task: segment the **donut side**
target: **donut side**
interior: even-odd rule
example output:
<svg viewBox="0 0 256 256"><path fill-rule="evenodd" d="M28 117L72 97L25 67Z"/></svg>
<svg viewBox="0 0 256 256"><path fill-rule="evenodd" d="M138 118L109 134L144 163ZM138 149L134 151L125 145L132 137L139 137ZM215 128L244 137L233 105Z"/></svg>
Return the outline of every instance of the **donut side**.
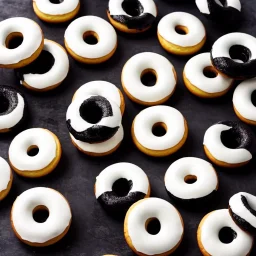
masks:
<svg viewBox="0 0 256 256"><path fill-rule="evenodd" d="M10 175L10 179L6 189L5 189L1 191L0 192L0 201L2 200L7 196L11 189L13 181L13 175L11 170Z"/></svg>

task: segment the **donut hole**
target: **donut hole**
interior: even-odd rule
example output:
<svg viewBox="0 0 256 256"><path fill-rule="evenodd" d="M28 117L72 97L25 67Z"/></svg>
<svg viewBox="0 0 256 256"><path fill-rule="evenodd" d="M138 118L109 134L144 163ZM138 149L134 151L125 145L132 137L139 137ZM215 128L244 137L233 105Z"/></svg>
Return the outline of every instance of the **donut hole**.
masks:
<svg viewBox="0 0 256 256"><path fill-rule="evenodd" d="M182 35L187 35L189 32L188 28L186 26L178 25L176 27L175 25L175 30L177 34Z"/></svg>
<svg viewBox="0 0 256 256"><path fill-rule="evenodd" d="M112 188L112 190L118 197L122 197L126 196L129 192L132 186L132 181L128 181L128 180L124 178L119 178L121 179L116 180L113 185Z"/></svg>
<svg viewBox="0 0 256 256"><path fill-rule="evenodd" d="M252 104L256 107L256 90L252 92L251 96L251 100Z"/></svg>
<svg viewBox="0 0 256 256"><path fill-rule="evenodd" d="M38 146L34 145L30 146L27 150L27 154L31 157L34 157L35 156L39 153L39 149Z"/></svg>
<svg viewBox="0 0 256 256"><path fill-rule="evenodd" d="M210 66L208 66L204 68L203 71L204 76L208 78L214 78L218 76L218 72L216 71L214 67Z"/></svg>
<svg viewBox="0 0 256 256"><path fill-rule="evenodd" d="M36 222L41 223L43 223L48 219L49 215L49 211L47 207L42 205L38 205L40 206L35 207L33 211L33 218Z"/></svg>
<svg viewBox="0 0 256 256"><path fill-rule="evenodd" d="M63 2L65 0L48 0L53 4L59 4Z"/></svg>
<svg viewBox="0 0 256 256"><path fill-rule="evenodd" d="M92 124L96 124L97 123L102 119L103 113L102 109L96 102L92 101L88 101L86 102L85 102L81 105L79 110L80 112L80 116L87 122Z"/></svg>
<svg viewBox="0 0 256 256"><path fill-rule="evenodd" d="M10 33L7 37L5 41L6 48L10 49L14 49L19 47L22 44L23 40L23 36L22 34L18 32L13 32L15 33Z"/></svg>
<svg viewBox="0 0 256 256"><path fill-rule="evenodd" d="M229 50L229 54L232 60L239 63L245 63L249 61L251 57L251 53L250 49L244 46L240 45L232 45Z"/></svg>
<svg viewBox="0 0 256 256"><path fill-rule="evenodd" d="M9 101L5 96L0 94L0 114L3 113L5 113L9 108Z"/></svg>
<svg viewBox="0 0 256 256"><path fill-rule="evenodd" d="M185 183L189 184L193 184L197 181L197 177L194 175L188 175L184 177L184 179Z"/></svg>
<svg viewBox="0 0 256 256"><path fill-rule="evenodd" d="M141 81L143 85L150 87L155 85L157 81L157 74L155 70L151 69L148 69L144 70L141 74Z"/></svg>
<svg viewBox="0 0 256 256"><path fill-rule="evenodd" d="M222 144L226 147L231 149L235 149L239 147L241 144L241 138L240 134L239 134L232 129L229 130L221 132L221 138Z"/></svg>
<svg viewBox="0 0 256 256"><path fill-rule="evenodd" d="M222 7L227 6L227 0L215 0L216 3L221 5Z"/></svg>
<svg viewBox="0 0 256 256"><path fill-rule="evenodd" d="M143 6L141 4L138 0L124 0L122 3L122 9L129 15L133 17L140 16L140 14L142 14L144 10Z"/></svg>
<svg viewBox="0 0 256 256"><path fill-rule="evenodd" d="M167 127L165 123L160 122L155 124L154 124L152 128L152 132L155 136L160 137L164 136L165 135L167 131Z"/></svg>
<svg viewBox="0 0 256 256"><path fill-rule="evenodd" d="M88 31L83 34L83 38L84 42L90 45L96 45L98 43L99 39L99 37L97 33L93 31Z"/></svg>
<svg viewBox="0 0 256 256"><path fill-rule="evenodd" d="M145 224L145 228L149 234L154 235L158 234L160 232L161 226L160 221L156 218L151 218L147 220Z"/></svg>
<svg viewBox="0 0 256 256"><path fill-rule="evenodd" d="M232 228L228 227L223 227L219 232L219 239L222 243L227 244L231 243L237 236L237 234Z"/></svg>

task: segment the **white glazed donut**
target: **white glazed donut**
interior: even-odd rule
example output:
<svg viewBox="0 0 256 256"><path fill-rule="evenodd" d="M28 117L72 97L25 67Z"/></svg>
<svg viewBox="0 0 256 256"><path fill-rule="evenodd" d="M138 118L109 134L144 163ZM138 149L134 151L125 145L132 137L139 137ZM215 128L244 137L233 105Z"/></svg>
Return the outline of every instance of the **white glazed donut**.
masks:
<svg viewBox="0 0 256 256"><path fill-rule="evenodd" d="M29 65L23 68L16 70L17 74L20 79L20 83L26 87L33 90L42 91L53 89L59 85L66 77L68 73L69 69L69 60L67 54L65 50L62 46L55 42L50 40L44 39L44 46L43 50L39 56L38 59ZM46 65L49 64L50 66L49 70L43 73L39 70L42 69L42 65ZM45 63L44 61L47 61L51 63Z"/></svg>
<svg viewBox="0 0 256 256"><path fill-rule="evenodd" d="M252 95L256 90L256 78L246 80L237 86L234 92L233 97L233 105L235 112L240 119L245 122L252 125L256 125L256 108L252 102Z"/></svg>
<svg viewBox="0 0 256 256"><path fill-rule="evenodd" d="M65 32L65 44L68 51L75 59L81 62L89 63L93 64L98 63L105 61L113 55L116 49L117 45L117 37L116 33L114 29L108 22L103 19L99 17L93 16L83 16L73 21L68 27ZM98 39L98 43L94 45L87 44L84 40L86 33L93 34Z"/></svg>
<svg viewBox="0 0 256 256"><path fill-rule="evenodd" d="M218 97L224 95L229 89L233 83L233 79L225 77L221 74L212 66L211 62L210 53L201 53L191 58L186 64L184 69L183 76L184 82L186 86L190 91L192 93L200 97L209 98ZM212 73L216 77L207 77L204 73L205 70Z"/></svg>
<svg viewBox="0 0 256 256"><path fill-rule="evenodd" d="M171 164L167 171L165 175L165 186L169 195L173 198L185 203L191 202L193 205L196 201L200 204L204 204L210 200L212 196L214 196L218 188L218 177L216 172L212 165L208 162L202 159L193 157L185 157L178 160ZM196 181L192 184L185 182L191 180L193 179Z"/></svg>
<svg viewBox="0 0 256 256"><path fill-rule="evenodd" d="M123 88L130 99L138 103L145 105L154 105L163 103L169 99L173 93L175 89L177 81L176 72L172 64L164 57L158 54L150 52L146 52L137 54L128 60L123 68L122 73L122 84ZM150 87L146 86L141 82L141 78L144 73L150 73L148 72L154 73L157 79L156 84Z"/></svg>
<svg viewBox="0 0 256 256"><path fill-rule="evenodd" d="M27 190L17 197L12 207L11 216L11 221L12 227L15 233L20 240L27 244L34 246L47 246L57 242L67 233L70 226L72 217L71 210L69 204L62 194L55 190L48 188L42 187L30 188L32 189ZM48 210L49 216L45 222L41 223L36 222L33 217L33 212L42 208Z"/></svg>
<svg viewBox="0 0 256 256"><path fill-rule="evenodd" d="M205 216L200 223L197 233L197 238L200 249L203 255L224 256L248 256L252 247L253 243L253 238L242 230L236 225L232 219L229 214L228 209L220 209L222 210L217 210L210 213ZM219 235L220 231L224 228L229 229L230 232L232 232L233 238L232 242L228 243L224 243L220 241Z"/></svg>
<svg viewBox="0 0 256 256"><path fill-rule="evenodd" d="M30 63L36 59L40 53L43 47L43 43L44 39L41 28L34 21L27 18L21 17L14 17L1 21L0 24L0 67L11 68L17 68L22 67ZM14 49L8 49L6 46L6 42L12 35L16 35L18 34L23 36L23 40L21 45Z"/></svg>
<svg viewBox="0 0 256 256"><path fill-rule="evenodd" d="M0 158L0 201L4 199L6 197L10 190L12 185L13 177L11 169L8 163L1 157Z"/></svg>
<svg viewBox="0 0 256 256"><path fill-rule="evenodd" d="M153 156L166 156L171 154L177 151L185 142L187 137L188 131L187 123L183 116L179 111L174 108L167 106L160 105L162 106L155 106L147 108L141 111L135 118L133 122L132 129L132 137L135 144L143 153ZM165 135L159 137L154 135L152 130L156 126L162 126L166 131Z"/></svg>
<svg viewBox="0 0 256 256"><path fill-rule="evenodd" d="M166 201L162 199L158 198L148 198L139 201L131 206L125 217L124 228L126 241L131 248L137 255L141 255L145 256L150 255L168 255L172 253L179 245L183 237L184 229L183 221L181 216L178 211L173 205ZM158 219L161 225L160 230L157 234L153 235L147 232L146 226L145 224L153 219Z"/></svg>

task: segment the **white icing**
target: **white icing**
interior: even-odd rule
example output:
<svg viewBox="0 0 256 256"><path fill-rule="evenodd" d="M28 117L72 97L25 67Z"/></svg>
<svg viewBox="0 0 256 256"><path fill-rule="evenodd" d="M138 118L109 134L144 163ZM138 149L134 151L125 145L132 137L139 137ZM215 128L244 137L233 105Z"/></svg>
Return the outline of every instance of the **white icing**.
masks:
<svg viewBox="0 0 256 256"><path fill-rule="evenodd" d="M48 52L52 54L52 55L55 60L54 64L51 69L47 72L43 74L24 74L24 82L25 82L31 87L38 89L44 89L51 86L55 85L63 81L66 77L68 73L69 69L69 60L66 51L58 44L50 40L45 39L44 42L44 46L43 50Z"/></svg>
<svg viewBox="0 0 256 256"><path fill-rule="evenodd" d="M242 148L235 149L231 149L224 146L221 140L221 132L226 131L231 129L232 127L222 124L216 124L207 129L207 130L204 136L204 141L203 143L207 148L213 157L218 160L226 163L233 164L237 164L249 161L252 157L251 153L246 149Z"/></svg>
<svg viewBox="0 0 256 256"><path fill-rule="evenodd" d="M113 137L112 136L109 140L99 143L94 143L92 144L84 142L77 140L70 134L71 137L73 142L80 148L84 151L87 152L93 153L97 153L99 154L108 152L115 148L123 139L124 135L124 133L122 125L120 127Z"/></svg>
<svg viewBox="0 0 256 256"><path fill-rule="evenodd" d="M150 102L154 102L159 101L165 98L169 95L174 91L176 85L176 81L175 76L173 72L174 67L166 58L158 54L150 52L145 52L137 54L128 60L125 65L122 72L122 81L123 85L130 94L135 98L141 101ZM157 80L155 85L149 87L144 85L141 81L141 76L142 72L147 69L153 69L157 74Z"/></svg>
<svg viewBox="0 0 256 256"><path fill-rule="evenodd" d="M66 120L70 120L70 124L76 132L81 132L93 126L94 125L98 125L110 127L112 128L117 127L121 125L122 117L120 109L117 104L108 99L109 102L111 106L113 114L112 116L103 117L97 124L92 124L88 122L81 117L80 112L79 110L84 101L92 97L92 95L84 95L84 97L81 97L75 98L69 106L67 112L66 116Z"/></svg>
<svg viewBox="0 0 256 256"><path fill-rule="evenodd" d="M0 194L3 190L7 189L9 183L11 179L11 169L8 163L1 157L0 158Z"/></svg>
<svg viewBox="0 0 256 256"><path fill-rule="evenodd" d="M204 26L200 20L196 17L195 16L188 13L182 12L173 12L163 17L160 21L158 25L158 33L167 41L173 44L183 47L187 47L194 46L200 43L205 38L206 34ZM175 31L175 27L179 25L187 27L189 31L188 34L184 35L179 34Z"/></svg>
<svg viewBox="0 0 256 256"><path fill-rule="evenodd" d="M219 73L218 74L215 78L209 78L205 76L203 72L204 68L208 67L212 67L210 56L210 53L202 53L200 54L195 56L190 59L185 66L184 71L185 77L189 80L191 84L203 91L209 93L216 93L224 91L228 89L231 85L233 81L232 79L224 77L224 76Z"/></svg>
<svg viewBox="0 0 256 256"><path fill-rule="evenodd" d="M126 13L122 7L122 4L124 0L110 0L109 3L109 9L110 15L125 15L130 17L134 17ZM139 16L143 15L143 14L147 13L151 14L156 17L157 15L157 11L156 6L153 0L139 0L139 1L143 7L144 10L143 11Z"/></svg>
<svg viewBox="0 0 256 256"><path fill-rule="evenodd" d="M252 93L256 90L256 77L252 79L246 80L237 86L234 92L233 97L233 104L237 111L245 118L254 121L256 121L256 108L253 104L251 98Z"/></svg>
<svg viewBox="0 0 256 256"><path fill-rule="evenodd" d="M14 138L10 145L9 150L9 159L13 166L21 171L37 171L42 169L46 167L53 161L56 156L57 145L53 136L49 131L41 128L31 128L20 133ZM29 156L27 153L28 148L32 146L36 146L40 149L36 156Z"/></svg>
<svg viewBox="0 0 256 256"><path fill-rule="evenodd" d="M130 163L121 162L109 166L106 168L97 176L96 181L95 192L96 198L97 198L103 194L103 193L112 191L112 187L115 181L119 180L119 179L123 178L127 180L131 180L133 183L132 187L129 193L136 192L141 192L147 195L149 187L149 182L147 176L143 170L139 167L135 165Z"/></svg>
<svg viewBox="0 0 256 256"><path fill-rule="evenodd" d="M127 216L127 227L129 236L134 247L137 251L146 255L151 255L162 254L174 248L180 241L182 237L184 230L182 221L180 216L177 210L173 205L166 201L162 199L156 198L147 198L140 202L131 210ZM146 229L145 226L146 221L151 218L157 218L161 224L161 228L158 234L154 235L149 234Z"/></svg>
<svg viewBox="0 0 256 256"><path fill-rule="evenodd" d="M54 4L49 1L51 0L33 0L36 4L36 5L40 12L50 15L62 15L67 14L74 11L78 6L79 4L79 0L65 0L62 2L58 4Z"/></svg>
<svg viewBox="0 0 256 256"><path fill-rule="evenodd" d="M177 145L182 139L185 133L185 129L184 118L180 112L174 108L167 106L159 105L161 106L155 106L147 108L141 111L136 117L134 121L134 133L137 140L143 147L153 150L165 150L173 147ZM159 137L155 136L152 132L152 127L157 123L161 123L161 122L165 123L167 127L166 135Z"/></svg>
<svg viewBox="0 0 256 256"><path fill-rule="evenodd" d="M38 24L31 20L27 18L19 17L15 17L4 20L0 22L0 64L8 65L9 64L14 64L18 63L23 60L31 57L39 48L42 42L43 38L42 32ZM18 47L14 49L8 49L5 44L7 36L15 32L20 32L23 36L23 40L22 44Z"/></svg>
<svg viewBox="0 0 256 256"><path fill-rule="evenodd" d="M249 235L240 229L234 222L229 214L228 209L220 209L222 210L217 210L210 213L204 221L201 227L201 242L204 248L210 255L215 256L245 256L249 255L249 253L253 244L253 238ZM225 227L229 227L237 233L237 237L230 243L225 244L220 241L219 236L219 231Z"/></svg>
<svg viewBox="0 0 256 256"><path fill-rule="evenodd" d="M34 243L44 243L62 234L65 230L70 224L72 215L71 214L71 210L69 205L65 198L58 192L52 189L43 187L37 187L25 191L19 196L18 196L13 205L12 212L12 222L16 231L20 237L24 240ZM40 205L46 206L49 211L49 217L45 222L41 223L36 222L33 218L33 210Z"/></svg>
<svg viewBox="0 0 256 256"><path fill-rule="evenodd" d="M165 184L166 188L170 193L176 197L183 199L194 199L201 198L208 195L217 189L218 183L218 178L216 173L212 165L208 162L202 159L193 157L185 157L178 160L171 164L167 171L165 175ZM184 178L189 175L197 176L197 180L194 184L189 184L184 181Z"/></svg>
<svg viewBox="0 0 256 256"><path fill-rule="evenodd" d="M106 98L109 99L114 102L120 107L121 103L121 101L120 94L118 89L114 84L104 81L91 81L81 86L75 93L75 98L81 97L85 97L87 95L98 95Z"/></svg>
<svg viewBox="0 0 256 256"><path fill-rule="evenodd" d="M92 59L99 58L103 57L109 54L115 49L117 42L117 36L115 31L111 24L99 17L93 16L83 16L73 21L68 27L65 32L65 40L69 48L75 53L80 56L84 58L88 58ZM83 39L83 34L88 31L92 31L98 34L99 39L97 44L93 45L87 44Z"/></svg>
<svg viewBox="0 0 256 256"><path fill-rule="evenodd" d="M9 129L13 127L20 122L24 114L24 109L25 105L24 98L18 93L17 92L18 102L18 103L15 109L11 112L5 115L1 115L0 118L0 130L5 129Z"/></svg>

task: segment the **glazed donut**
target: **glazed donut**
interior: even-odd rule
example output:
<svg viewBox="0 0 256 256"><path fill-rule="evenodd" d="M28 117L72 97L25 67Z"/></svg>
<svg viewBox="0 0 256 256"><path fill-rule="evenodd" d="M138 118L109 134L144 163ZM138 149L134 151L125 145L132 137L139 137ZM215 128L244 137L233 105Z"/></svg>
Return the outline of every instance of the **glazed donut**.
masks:
<svg viewBox="0 0 256 256"><path fill-rule="evenodd" d="M0 133L3 133L18 129L19 128L23 125L26 118L27 113L26 108L26 103L24 98L22 94L14 88L12 87L0 85Z"/></svg>
<svg viewBox="0 0 256 256"><path fill-rule="evenodd" d="M253 100L253 96L256 90L256 78L254 78L242 82L242 83L237 86L234 92L233 97L233 105L236 115L244 122L251 125L256 125L256 108L252 100Z"/></svg>
<svg viewBox="0 0 256 256"><path fill-rule="evenodd" d="M186 64L183 73L183 79L186 86L189 91L193 94L199 97L206 98L212 98L219 97L223 95L228 92L231 87L233 83L233 80L224 76L220 73L212 66L211 62L210 53L201 53L191 58Z"/></svg>
<svg viewBox="0 0 256 256"><path fill-rule="evenodd" d="M227 34L221 37L213 44L211 52L211 60L213 65L218 71L231 78L236 79L245 79L255 77L256 61L256 38L250 35L243 33L237 33L233 33Z"/></svg>
<svg viewBox="0 0 256 256"><path fill-rule="evenodd" d="M182 147L185 142L187 138L188 132L187 122L183 116L179 111L174 108L167 106L156 106L147 108L141 111L135 118L132 125L132 138L134 143L139 150L144 153L151 156L160 157L166 156L172 154ZM162 136L158 136L154 135L152 130L156 127L160 126L167 132Z"/></svg>
<svg viewBox="0 0 256 256"><path fill-rule="evenodd" d="M124 223L124 232L126 241L131 249L138 255L143 256L154 255L165 256L170 254L174 252L178 247L182 240L184 231L184 226L182 218L180 214L176 208L171 204L163 199L157 198L146 198L148 199L143 199L137 202L131 206L126 215ZM160 223L160 231L156 234L153 235L149 233L147 229L150 222L157 219Z"/></svg>
<svg viewBox="0 0 256 256"><path fill-rule="evenodd" d="M218 177L216 172L212 165L206 161L202 159L193 157L185 157L178 160L171 164L166 173L164 178L165 182L165 186L168 193L170 197L182 203L190 203L194 206L196 202L196 204L202 206L211 201L211 200L215 195L218 189Z"/></svg>
<svg viewBox="0 0 256 256"><path fill-rule="evenodd" d="M210 127L206 132L204 136L204 149L207 156L212 162L219 166L229 168L233 168L242 166L248 163L252 158L255 139L254 136L248 127L244 126L241 122L233 121L222 121Z"/></svg>
<svg viewBox="0 0 256 256"><path fill-rule="evenodd" d="M120 107L121 113L123 115L125 108L125 102L124 97L121 91L114 84L104 81L91 81L81 86L75 93L73 97L73 100L78 97L83 97L86 95L98 95L106 98L109 99L114 102Z"/></svg>
<svg viewBox="0 0 256 256"><path fill-rule="evenodd" d="M200 20L196 17L188 13L182 12L173 12L163 17L160 21L158 25L157 33L159 41L162 47L167 51L173 54L182 55L189 55L193 54L197 52L202 48L205 43L206 39L206 32L204 26Z"/></svg>
<svg viewBox="0 0 256 256"><path fill-rule="evenodd" d="M55 88L60 85L62 81L66 78L69 70L69 60L67 54L65 50L62 46L55 42L50 40L44 39L44 46L43 50L37 59L33 62L27 66L20 69L16 69L15 71L19 79L21 84L27 88L36 91L47 91Z"/></svg>
<svg viewBox="0 0 256 256"><path fill-rule="evenodd" d="M31 246L42 247L51 245L57 242L65 236L69 229L72 217L71 210L68 202L62 194L55 190L43 187L35 187L27 190L17 197L12 207L11 214L11 222L12 228L16 236L23 242ZM41 210L48 210L49 216L45 222L41 223L35 221L33 217L34 213Z"/></svg>
<svg viewBox="0 0 256 256"><path fill-rule="evenodd" d="M32 62L38 57L41 52L43 48L44 43L44 39L42 31L38 24L31 20L27 18L21 17L14 17L1 21L0 24L0 68L19 68L27 65ZM16 38L23 39L21 44L18 47L11 45L11 41Z"/></svg>
<svg viewBox="0 0 256 256"><path fill-rule="evenodd" d="M68 108L66 116L66 121L68 129L75 139L83 142L92 143L97 143L105 141L113 137L120 127L122 118L121 114L120 109L117 104L106 98L101 96L85 95L82 97L78 97L72 102Z"/></svg>
<svg viewBox="0 0 256 256"><path fill-rule="evenodd" d="M65 22L75 17L79 11L80 7L80 1L78 0L33 0L33 8L36 15L42 20L46 22L55 23Z"/></svg>
<svg viewBox="0 0 256 256"><path fill-rule="evenodd" d="M256 234L256 197L248 193L243 192L239 192L231 197L229 201L229 212L231 216L234 221L241 229L254 235Z"/></svg>
<svg viewBox="0 0 256 256"><path fill-rule="evenodd" d="M205 256L213 255L217 255L239 256L248 256L253 245L253 238L238 227L233 221L229 214L228 209L220 209L212 212L206 215L201 221L198 228L197 235L197 239L198 243L201 253ZM231 242L227 241L222 242L221 239L222 239L221 232L227 231L229 235ZM223 234L223 238L227 239L227 235L225 238Z"/></svg>
<svg viewBox="0 0 256 256"><path fill-rule="evenodd" d="M13 175L10 167L8 163L1 157L0 158L0 201L4 199L8 194L11 188L13 180Z"/></svg>
<svg viewBox="0 0 256 256"><path fill-rule="evenodd" d="M128 97L135 102L140 104L149 106L154 105L161 104L167 101L171 96L173 94L176 87L177 77L175 69L171 63L164 57L158 54L150 52L145 52L137 54L128 60L123 68L122 73L122 77L121 79L123 88ZM157 80L155 86L149 87L144 85L141 80L142 76L147 73L152 73L156 76Z"/></svg>
<svg viewBox="0 0 256 256"><path fill-rule="evenodd" d="M38 128L32 128L22 132L15 137L11 143L9 149L9 159L12 169L18 174L25 177L31 178L35 178L44 176L48 174L53 171L59 162L61 157L61 146L59 140L55 134L46 129ZM31 155L33 148L38 150L35 155Z"/></svg>
<svg viewBox="0 0 256 256"><path fill-rule="evenodd" d="M157 14L157 9L155 4L153 0L109 0L109 3L107 13L109 19L112 25L117 29L123 32L130 33L138 33L143 32L149 29L152 25L156 18Z"/></svg>
<svg viewBox="0 0 256 256"><path fill-rule="evenodd" d="M106 211L119 216L125 214L131 205L136 202L142 199L146 198L150 196L150 185L147 176L143 170L134 164L128 163L117 163L107 167L97 176L95 186L95 194L96 198ZM121 183L124 191L119 194L114 188L116 181L124 182L127 184Z"/></svg>
<svg viewBox="0 0 256 256"><path fill-rule="evenodd" d="M68 27L65 32L65 44L66 48L71 56L78 61L83 63L92 64L96 64L101 63L106 61L113 55L116 50L117 46L117 37L116 33L114 29L108 22L103 19L99 17L93 16L83 16L73 21ZM88 36L92 36L97 39L98 42L95 45L89 44L84 41Z"/></svg>

